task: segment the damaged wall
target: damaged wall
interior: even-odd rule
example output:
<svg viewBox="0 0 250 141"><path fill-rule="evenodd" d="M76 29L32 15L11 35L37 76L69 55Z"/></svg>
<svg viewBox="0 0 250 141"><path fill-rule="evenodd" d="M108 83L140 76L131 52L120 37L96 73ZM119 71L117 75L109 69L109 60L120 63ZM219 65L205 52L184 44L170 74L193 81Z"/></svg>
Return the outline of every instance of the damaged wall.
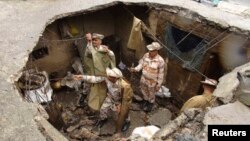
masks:
<svg viewBox="0 0 250 141"><path fill-rule="evenodd" d="M64 77L68 71L70 71L72 67L71 66L75 57L83 55L84 50L85 46L83 42L85 43L85 34L89 32L94 34L95 32L103 34L107 36L114 34L114 21L113 17L109 11L103 11L99 12L96 12L85 15L76 16L58 20L53 23L46 28L44 33L34 50L42 49L44 46L48 47L48 54L38 59L30 59L27 63L27 68L32 68L36 67L39 70L46 70L49 74L54 73L58 77ZM60 28L68 28L63 32L68 32L73 36L65 38ZM78 48L74 44L75 41L80 42ZM72 40L74 38L80 38L82 39ZM74 35L72 31L76 33Z"/></svg>
<svg viewBox="0 0 250 141"><path fill-rule="evenodd" d="M181 103L189 98L202 92L200 81L205 78L201 73L208 77L218 80L223 74L228 72L232 69L247 62L248 58L245 48L249 48L247 44L248 41L246 37L229 32L227 28L214 27L214 25L195 14L189 11L187 12L179 12L163 9L152 10L159 13L158 20L157 33L160 38L165 41L165 43L169 49L165 49L163 54L168 54L169 59L168 70L168 74L166 77L166 82L171 91ZM200 62L193 62L193 67L197 69L197 71L190 71L190 67L186 66L188 62L194 58L197 59L201 59L200 65L196 67L195 65ZM173 29L177 29L176 28L182 32L186 32L181 39L177 40L175 39L176 37L180 38ZM184 42L190 38L192 38L193 45L180 48L181 44L187 44L190 42ZM191 36L196 36L202 39L196 43L199 44L194 44L194 37ZM196 56L192 56L197 53L199 53ZM178 57L174 56L178 54ZM198 70L200 73L197 73Z"/></svg>

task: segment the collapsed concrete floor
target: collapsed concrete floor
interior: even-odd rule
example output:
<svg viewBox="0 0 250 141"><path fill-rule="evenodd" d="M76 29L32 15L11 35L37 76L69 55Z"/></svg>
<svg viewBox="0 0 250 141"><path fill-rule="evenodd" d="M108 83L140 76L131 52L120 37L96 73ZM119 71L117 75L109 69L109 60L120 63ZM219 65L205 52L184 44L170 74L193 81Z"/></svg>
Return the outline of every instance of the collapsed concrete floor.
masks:
<svg viewBox="0 0 250 141"><path fill-rule="evenodd" d="M97 1L89 1L89 3L85 1L56 1L50 2L46 1L34 2L29 1L23 2L11 2L9 1L0 3L4 8L2 13L1 11L1 21L6 21L1 24L1 36L6 38L0 40L3 46L0 53L2 57L1 62L2 66L1 71L1 105L3 105L0 110L2 115L1 120L1 140L44 140L48 139L61 140L66 140L55 131L41 116L37 109L37 105L24 102L19 96L17 90L12 89L13 84L19 77L17 72L25 66L27 59L25 59L37 44L39 36L43 33L45 26L62 17L71 16L83 12L87 12L112 5L118 4L111 1L105 1L108 2L112 2L105 6L106 3ZM192 9L196 14L199 13L198 17L201 15L214 26L222 27L241 35L242 36L249 36L250 27L248 18L224 12L219 10L206 7L193 2L187 3L181 0L177 2L165 0L158 3L163 5L167 5L173 13L189 16L190 11L185 9ZM235 64L227 64L228 71L234 70L226 76L221 78L219 86L215 93L226 104L230 102L234 94L233 91L238 85L237 72L248 69L249 64L235 69ZM196 90L191 92L189 96L185 95L184 90L186 86L184 81L192 81L191 76L184 73L184 75L189 76L184 79L179 79L178 84L183 84L174 92L178 94L181 90L185 100L199 90L199 86L195 88ZM237 103L235 103L227 106L238 105L245 112L241 112L237 115L244 113L248 113L249 108ZM236 122L246 124L250 122L246 119L250 116L245 114L242 120ZM179 27L185 31L189 32L195 27ZM217 115L216 110L210 113L212 116ZM177 72L181 70L180 65L177 65ZM167 85L172 88L176 87L171 83ZM177 64L174 59L169 64ZM176 97L181 104L184 101ZM209 124L212 120L207 120L205 124ZM236 123L232 120L226 120L230 123ZM212 121L212 122L223 123L220 119L219 121ZM171 77L168 77L167 82L171 81ZM94 6L99 6L92 9L87 9ZM197 83L201 78L200 77L196 78ZM12 14L17 15L11 17L7 16ZM16 26L13 26L14 23L20 23ZM173 70L168 73L174 74ZM31 26L26 26L32 23L34 24ZM82 2L85 5L78 4ZM62 9L57 7L65 7ZM44 16L40 16L42 12ZM173 21L176 17L172 17ZM221 73L217 77L221 77ZM206 12L206 9L211 12ZM219 15L220 12L223 16ZM151 5L148 2L147 5ZM51 7L48 10L47 7Z"/></svg>
<svg viewBox="0 0 250 141"><path fill-rule="evenodd" d="M114 140L115 128L114 123L116 122L111 118L101 127L95 126L97 119L98 121L99 116L98 114L94 114L89 111L86 101L87 101L86 96L82 100L84 101L80 107L78 101L79 95L74 90L70 89L66 90L64 89L55 93L53 102L48 105L44 105L49 117L48 121L53 125L66 137L70 140ZM172 119L172 114L169 110L164 107L162 107L157 104L155 105L152 112L147 113L141 110L140 105L140 101L134 101L130 109L130 114L131 124L128 130L122 133L122 138L128 138L136 127L139 127L149 125L156 125L160 127L168 123L168 121ZM168 107L173 106L171 102L166 102L167 99L164 99L164 104ZM178 110L177 108L175 109L172 108L172 110ZM157 100L163 100L162 98Z"/></svg>

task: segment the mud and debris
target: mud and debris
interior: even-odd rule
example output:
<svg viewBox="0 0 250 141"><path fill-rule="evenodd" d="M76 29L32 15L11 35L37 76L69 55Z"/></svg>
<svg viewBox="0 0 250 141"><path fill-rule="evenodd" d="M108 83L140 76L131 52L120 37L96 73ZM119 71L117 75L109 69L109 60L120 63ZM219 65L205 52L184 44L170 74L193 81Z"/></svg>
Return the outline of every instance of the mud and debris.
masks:
<svg viewBox="0 0 250 141"><path fill-rule="evenodd" d="M96 126L99 116L98 114L92 113L89 109L87 105L87 96L78 93L83 91L83 86L81 86L77 92L75 88L73 88L62 86L60 90L55 90L54 92L53 101L48 105L44 105L49 115L49 119L50 123L56 127L64 135L70 140L80 140L84 139L89 140L112 140L116 134L114 123L116 122L112 119L108 119L102 127ZM171 119L172 115L171 111L164 107L163 107L156 103L154 107L152 112L148 113L144 112L140 107L141 103L138 99L142 99L140 93L135 94L137 98L134 97L132 105L130 109L130 126L128 130L122 133L121 137L128 138L136 127L139 127L149 125L155 125L160 127L165 124ZM139 81L137 77L133 77L131 82L133 86L133 84ZM159 100L167 101L167 98L156 98ZM83 99L82 100L81 104L79 104L79 98ZM169 103L169 108L171 104L170 102L165 105L166 107ZM179 108L175 108L176 111Z"/></svg>

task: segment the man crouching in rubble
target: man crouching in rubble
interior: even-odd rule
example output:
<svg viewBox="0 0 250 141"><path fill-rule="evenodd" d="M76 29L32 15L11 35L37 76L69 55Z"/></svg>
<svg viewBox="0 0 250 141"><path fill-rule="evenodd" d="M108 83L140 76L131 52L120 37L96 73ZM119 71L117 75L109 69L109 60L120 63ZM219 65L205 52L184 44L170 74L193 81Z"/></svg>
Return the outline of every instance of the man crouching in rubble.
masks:
<svg viewBox="0 0 250 141"><path fill-rule="evenodd" d="M140 59L138 66L137 66L134 68L130 68L130 71L133 72L139 72L142 68L142 74L140 82L140 86L144 101L143 100L142 108L144 111L149 112L152 110L153 105L155 101L155 96L156 92L158 92L161 86L163 81L164 71L164 61L162 57L158 54L158 52L161 48L161 45L157 42L152 42L152 44L147 45L147 49L150 51L144 55L142 59Z"/></svg>
<svg viewBox="0 0 250 141"><path fill-rule="evenodd" d="M198 95L191 98L187 101L184 104L180 111L180 113L181 113L186 110L192 108L200 108L204 109L209 106L211 106L215 99L214 98L212 94L215 89L217 85L217 81L213 79L206 78L205 81L201 81L202 85L204 90L202 95Z"/></svg>
<svg viewBox="0 0 250 141"><path fill-rule="evenodd" d="M130 106L132 101L133 91L129 83L122 79L123 75L121 71L117 68L109 69L108 67L106 70L107 77L101 76L78 75L74 75L74 79L86 81L90 83L96 83L105 82L107 86L108 89L107 96L104 101L101 107L100 112L100 119L97 123L99 127L101 127L107 119L108 117L112 116L116 121L116 129L117 133L127 130L130 124L129 117L128 115Z"/></svg>

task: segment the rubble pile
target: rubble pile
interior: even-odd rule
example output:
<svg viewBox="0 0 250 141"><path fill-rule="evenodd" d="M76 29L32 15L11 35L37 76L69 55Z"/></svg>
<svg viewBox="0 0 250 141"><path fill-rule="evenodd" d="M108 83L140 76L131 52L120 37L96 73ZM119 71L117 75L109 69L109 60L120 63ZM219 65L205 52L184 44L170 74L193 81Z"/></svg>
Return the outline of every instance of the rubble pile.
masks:
<svg viewBox="0 0 250 141"><path fill-rule="evenodd" d="M186 140L188 139L197 140L202 138L202 136L206 136L206 134L203 134L203 130L205 126L204 127L203 120L206 112L201 110L201 109L192 108L192 109L186 111L180 114L178 117L171 121L163 127L153 136L153 140L166 140L170 139L175 140Z"/></svg>

